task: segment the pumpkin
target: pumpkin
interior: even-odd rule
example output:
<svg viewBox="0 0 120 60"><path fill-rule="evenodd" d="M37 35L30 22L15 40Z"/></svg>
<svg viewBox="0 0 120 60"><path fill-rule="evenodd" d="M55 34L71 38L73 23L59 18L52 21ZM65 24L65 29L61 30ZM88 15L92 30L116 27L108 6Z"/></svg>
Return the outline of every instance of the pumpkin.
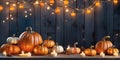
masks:
<svg viewBox="0 0 120 60"><path fill-rule="evenodd" d="M47 40L44 40L43 45L49 48L51 48L55 46L55 42L52 40L50 40L51 36L50 38L49 36Z"/></svg>
<svg viewBox="0 0 120 60"><path fill-rule="evenodd" d="M63 53L64 52L64 48L60 45L59 46L57 42L56 44L57 45L53 47L53 51L54 50L58 53Z"/></svg>
<svg viewBox="0 0 120 60"><path fill-rule="evenodd" d="M33 51L35 55L47 55L48 53L48 48L42 45L43 46L36 46Z"/></svg>
<svg viewBox="0 0 120 60"><path fill-rule="evenodd" d="M19 43L18 43L22 51L27 52L32 52L34 47L42 43L42 38L40 34L34 31L32 31L32 27L29 27L25 29L28 31L23 32L19 37Z"/></svg>
<svg viewBox="0 0 120 60"><path fill-rule="evenodd" d="M12 37L8 37L7 39L7 43L12 44L17 44L18 42L18 38L17 36L16 38L14 33Z"/></svg>
<svg viewBox="0 0 120 60"><path fill-rule="evenodd" d="M111 47L107 49L107 54L112 55L115 53L117 53L118 55L119 51L117 48Z"/></svg>
<svg viewBox="0 0 120 60"><path fill-rule="evenodd" d="M85 49L84 53L85 53L86 56L95 56L97 53L95 49L92 48L95 46L91 46L91 48Z"/></svg>
<svg viewBox="0 0 120 60"><path fill-rule="evenodd" d="M69 54L79 54L81 51L81 49L75 46L79 43L75 42L77 43L74 43L74 47L72 47L68 46L66 53Z"/></svg>
<svg viewBox="0 0 120 60"><path fill-rule="evenodd" d="M13 55L21 53L20 52L20 48L18 46L9 44L4 44L1 46L2 52L6 52L8 56L9 55Z"/></svg>
<svg viewBox="0 0 120 60"><path fill-rule="evenodd" d="M97 42L97 45L96 43L95 48L98 54L99 53L100 55L101 52L106 53L106 50L114 45L112 43L110 40L109 42L110 36L105 36L102 41Z"/></svg>

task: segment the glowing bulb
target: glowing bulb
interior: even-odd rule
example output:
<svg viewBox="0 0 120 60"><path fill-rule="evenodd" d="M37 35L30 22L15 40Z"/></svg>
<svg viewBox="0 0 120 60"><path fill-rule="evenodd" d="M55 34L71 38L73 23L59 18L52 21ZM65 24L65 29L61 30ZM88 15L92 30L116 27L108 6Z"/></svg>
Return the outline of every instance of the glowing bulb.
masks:
<svg viewBox="0 0 120 60"><path fill-rule="evenodd" d="M6 2L6 5L9 5L9 2Z"/></svg>
<svg viewBox="0 0 120 60"><path fill-rule="evenodd" d="M11 4L15 7L17 5L15 4Z"/></svg>
<svg viewBox="0 0 120 60"><path fill-rule="evenodd" d="M44 7L45 3L44 5L44 2L40 1L40 7Z"/></svg>
<svg viewBox="0 0 120 60"><path fill-rule="evenodd" d="M23 12L27 13L27 11L25 11Z"/></svg>
<svg viewBox="0 0 120 60"><path fill-rule="evenodd" d="M27 16L29 15L25 15L25 18L29 17Z"/></svg>
<svg viewBox="0 0 120 60"><path fill-rule="evenodd" d="M113 0L114 4L117 4L118 2L118 0Z"/></svg>
<svg viewBox="0 0 120 60"><path fill-rule="evenodd" d="M0 6L0 11L4 10L3 9L3 6L1 4Z"/></svg>
<svg viewBox="0 0 120 60"><path fill-rule="evenodd" d="M12 14L10 14L10 17L12 17Z"/></svg>
<svg viewBox="0 0 120 60"><path fill-rule="evenodd" d="M60 13L60 8L57 7L55 10L55 13L58 14Z"/></svg>
<svg viewBox="0 0 120 60"><path fill-rule="evenodd" d="M62 1L64 0L59 0Z"/></svg>
<svg viewBox="0 0 120 60"><path fill-rule="evenodd" d="M5 20L1 21L4 23L5 23Z"/></svg>
<svg viewBox="0 0 120 60"><path fill-rule="evenodd" d="M101 5L99 1L95 3L95 6L100 7L100 5Z"/></svg>
<svg viewBox="0 0 120 60"><path fill-rule="evenodd" d="M20 4L19 7L21 9L25 8L24 7L24 5Z"/></svg>
<svg viewBox="0 0 120 60"><path fill-rule="evenodd" d="M28 14L31 16L32 16L32 13Z"/></svg>
<svg viewBox="0 0 120 60"><path fill-rule="evenodd" d="M54 15L54 12L52 12L52 15Z"/></svg>
<svg viewBox="0 0 120 60"><path fill-rule="evenodd" d="M47 6L47 10L50 10L50 8L51 7Z"/></svg>
<svg viewBox="0 0 120 60"><path fill-rule="evenodd" d="M86 14L90 14L91 12L90 8L89 10L88 8L85 12Z"/></svg>
<svg viewBox="0 0 120 60"><path fill-rule="evenodd" d="M8 18L7 16L6 20L10 19Z"/></svg>
<svg viewBox="0 0 120 60"><path fill-rule="evenodd" d="M32 9L29 9L29 11L32 11Z"/></svg>
<svg viewBox="0 0 120 60"><path fill-rule="evenodd" d="M11 12L12 11L16 9L12 6L9 8Z"/></svg>
<svg viewBox="0 0 120 60"><path fill-rule="evenodd" d="M11 20L14 20L13 16L12 18L11 16Z"/></svg>
<svg viewBox="0 0 120 60"><path fill-rule="evenodd" d="M50 5L53 5L55 1L53 0L49 0Z"/></svg>
<svg viewBox="0 0 120 60"><path fill-rule="evenodd" d="M72 17L75 17L76 15L75 11L74 13L73 11L71 14Z"/></svg>
<svg viewBox="0 0 120 60"><path fill-rule="evenodd" d="M67 9L64 11L69 12L69 9Z"/></svg>
<svg viewBox="0 0 120 60"><path fill-rule="evenodd" d="M36 5L39 4L39 1L37 0L35 2Z"/></svg>

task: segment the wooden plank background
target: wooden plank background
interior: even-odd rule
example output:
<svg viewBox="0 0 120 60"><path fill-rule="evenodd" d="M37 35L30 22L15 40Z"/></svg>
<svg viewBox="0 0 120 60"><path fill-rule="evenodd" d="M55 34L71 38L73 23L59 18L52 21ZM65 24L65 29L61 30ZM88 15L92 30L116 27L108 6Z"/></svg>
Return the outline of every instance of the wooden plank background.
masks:
<svg viewBox="0 0 120 60"><path fill-rule="evenodd" d="M6 42L7 37L12 36L12 34L16 34L18 36L24 31L26 27L31 26L33 29L34 30L41 34L42 38L43 36L43 41L45 38L46 40L48 36L51 36L53 40L54 40L65 47L69 44L72 45L73 45L74 42L79 42L79 47L81 46L88 47L92 45L94 45L104 36L109 35L111 36L111 40L117 48L120 48L120 13L119 15L116 9L119 7L114 6L112 2L101 2L101 6L99 7L94 8L91 14L83 14L76 11L77 12L77 16L75 17L71 17L70 14L65 12L65 8L60 6L61 12L60 14L56 14L52 15L51 13L55 8L55 6L50 10L46 10L47 6L45 4L45 7L34 6L30 4L26 6L28 7L24 9L16 9L16 11L12 12L16 18L15 17L14 21L11 21L3 23L3 21L8 14L9 12L7 8L10 7L5 5L5 1L9 1L16 2L17 0L4 0L0 0L0 5L1 3L4 7L4 9L1 13L0 11L0 45L1 45ZM70 3L70 6L74 8L81 8L81 9L86 7L90 5L93 1L94 0L87 0L86 4L84 1L85 0L78 0L75 2L73 1L75 0L69 0L70 2L74 2L74 3ZM28 18L25 18L24 15L24 10L28 10L30 6L31 10L32 8L32 16L28 16ZM63 4L59 2L61 0L54 0L58 3L54 5L58 5ZM23 0L26 1L33 1L31 0ZM47 0L42 0L45 1L49 1ZM21 1L22 0L18 0L19 1ZM117 34L119 35L116 35Z"/></svg>

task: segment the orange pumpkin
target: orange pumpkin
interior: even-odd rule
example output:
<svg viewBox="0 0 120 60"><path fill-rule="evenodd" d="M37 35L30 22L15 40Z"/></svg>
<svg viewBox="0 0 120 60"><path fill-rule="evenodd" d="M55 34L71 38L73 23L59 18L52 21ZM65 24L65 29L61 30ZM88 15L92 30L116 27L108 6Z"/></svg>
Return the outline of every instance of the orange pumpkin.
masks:
<svg viewBox="0 0 120 60"><path fill-rule="evenodd" d="M91 46L91 48L85 49L84 53L85 53L86 56L95 56L97 53L95 49L92 48L95 46Z"/></svg>
<svg viewBox="0 0 120 60"><path fill-rule="evenodd" d="M1 47L1 51L4 52L4 50L7 54L8 55L12 55L21 53L20 52L20 48L18 46L9 44L3 44Z"/></svg>
<svg viewBox="0 0 120 60"><path fill-rule="evenodd" d="M33 51L35 53L33 54L40 55L47 55L48 53L48 48L44 46L36 46Z"/></svg>
<svg viewBox="0 0 120 60"><path fill-rule="evenodd" d="M98 54L99 53L100 55L101 52L106 53L106 50L114 45L112 43L110 40L109 42L110 36L105 36L102 41L99 41L95 46L95 48Z"/></svg>
<svg viewBox="0 0 120 60"><path fill-rule="evenodd" d="M107 49L107 54L112 55L115 53L119 53L119 50L116 48L112 47Z"/></svg>
<svg viewBox="0 0 120 60"><path fill-rule="evenodd" d="M52 40L50 40L51 36L50 38L49 36L47 40L43 40L45 41L43 42L44 46L49 47L47 48L51 48L55 46L55 42Z"/></svg>
<svg viewBox="0 0 120 60"><path fill-rule="evenodd" d="M34 47L34 46L38 45L42 43L42 38L40 34L34 31L33 32L31 27L29 27L25 30L28 30L24 32L19 36L19 43L18 43L22 51L27 52L32 52Z"/></svg>
<svg viewBox="0 0 120 60"><path fill-rule="evenodd" d="M75 46L79 43L75 42L77 43L74 43L74 47L68 47L66 53L69 54L79 54L81 51L81 49Z"/></svg>

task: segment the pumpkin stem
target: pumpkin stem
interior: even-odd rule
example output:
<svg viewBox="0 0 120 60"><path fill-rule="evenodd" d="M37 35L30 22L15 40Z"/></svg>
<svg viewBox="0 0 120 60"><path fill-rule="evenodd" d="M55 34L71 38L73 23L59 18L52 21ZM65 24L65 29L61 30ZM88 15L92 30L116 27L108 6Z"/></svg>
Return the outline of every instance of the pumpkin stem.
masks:
<svg viewBox="0 0 120 60"><path fill-rule="evenodd" d="M48 36L48 40L49 40L53 37L50 36Z"/></svg>
<svg viewBox="0 0 120 60"><path fill-rule="evenodd" d="M78 46L78 42L75 42L74 45L75 49L77 44Z"/></svg>
<svg viewBox="0 0 120 60"><path fill-rule="evenodd" d="M31 32L32 34L32 27L27 27L26 30L27 31Z"/></svg>
<svg viewBox="0 0 120 60"><path fill-rule="evenodd" d="M16 35L17 34L13 34L12 37L15 37Z"/></svg>
<svg viewBox="0 0 120 60"><path fill-rule="evenodd" d="M94 45L93 45L89 48L92 49L94 48Z"/></svg>
<svg viewBox="0 0 120 60"><path fill-rule="evenodd" d="M110 36L107 36L103 37L103 40L109 40L110 38Z"/></svg>

